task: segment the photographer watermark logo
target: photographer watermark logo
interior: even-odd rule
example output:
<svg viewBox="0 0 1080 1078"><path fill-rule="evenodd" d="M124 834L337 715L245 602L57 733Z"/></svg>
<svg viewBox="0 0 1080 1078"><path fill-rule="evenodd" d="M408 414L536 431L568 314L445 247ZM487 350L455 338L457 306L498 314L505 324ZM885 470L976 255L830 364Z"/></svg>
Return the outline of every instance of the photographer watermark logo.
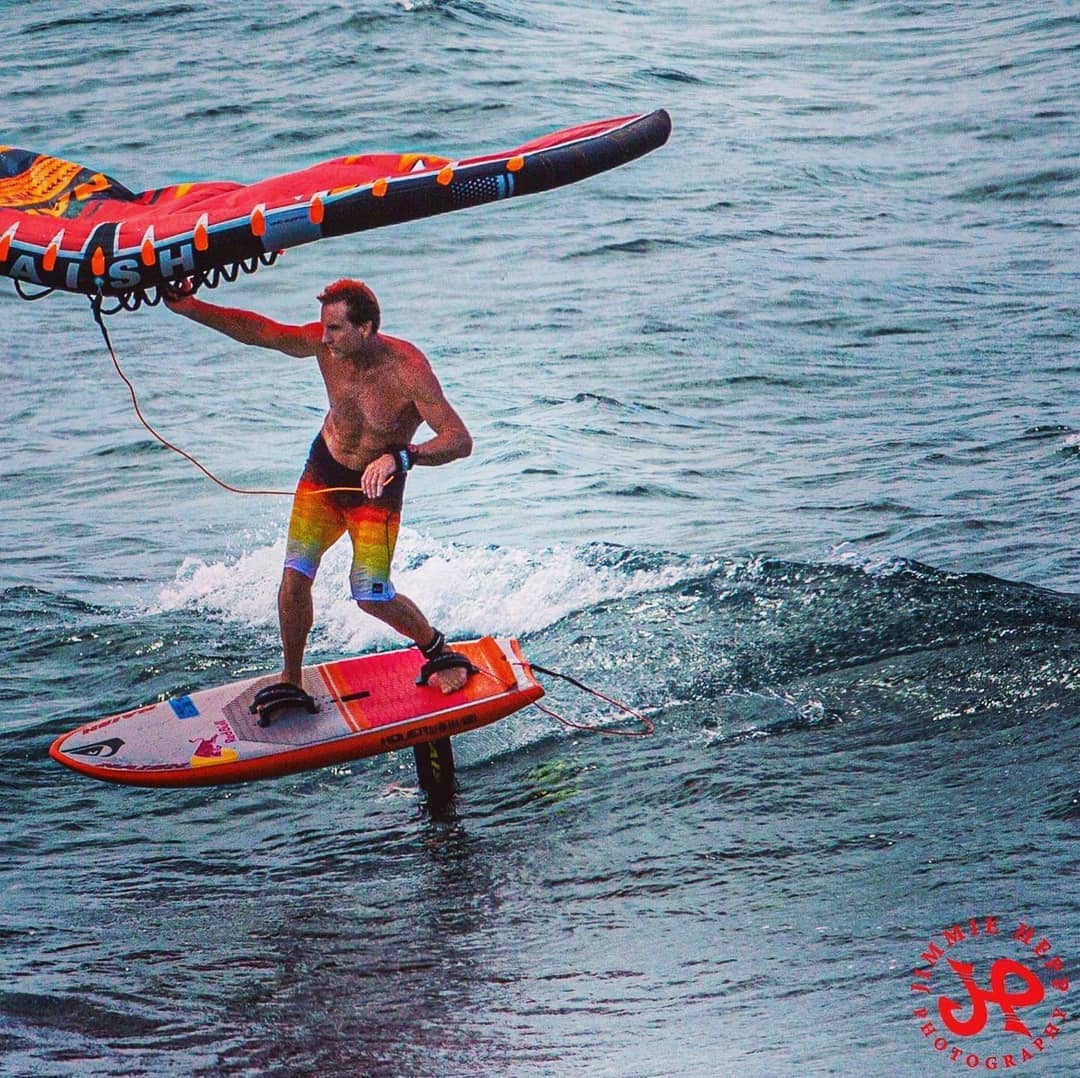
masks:
<svg viewBox="0 0 1080 1078"><path fill-rule="evenodd" d="M911 989L917 998L913 1013L921 1033L934 1052L968 1070L1013 1070L1051 1051L1069 1015L1065 1004L1069 986L1064 960L1056 951L1051 941L1023 920L1004 928L1000 917L987 916L952 925L931 941L915 969Z"/></svg>

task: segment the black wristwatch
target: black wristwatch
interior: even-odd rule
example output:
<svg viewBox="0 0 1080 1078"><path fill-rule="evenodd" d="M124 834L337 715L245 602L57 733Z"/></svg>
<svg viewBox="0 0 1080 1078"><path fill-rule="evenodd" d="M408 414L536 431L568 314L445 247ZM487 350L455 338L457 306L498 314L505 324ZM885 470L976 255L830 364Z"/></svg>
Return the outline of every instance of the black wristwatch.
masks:
<svg viewBox="0 0 1080 1078"><path fill-rule="evenodd" d="M394 446L388 451L395 461L395 475L410 471L417 461L418 449L415 445Z"/></svg>

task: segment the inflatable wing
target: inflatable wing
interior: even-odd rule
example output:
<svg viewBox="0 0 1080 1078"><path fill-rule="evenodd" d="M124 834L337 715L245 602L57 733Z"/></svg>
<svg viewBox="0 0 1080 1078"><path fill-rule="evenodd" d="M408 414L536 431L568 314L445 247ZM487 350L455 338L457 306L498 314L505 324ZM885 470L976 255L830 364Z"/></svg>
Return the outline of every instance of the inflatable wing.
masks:
<svg viewBox="0 0 1080 1078"><path fill-rule="evenodd" d="M219 274L233 280L240 267L250 271L286 248L324 238L389 225L568 184L621 165L664 144L671 130L669 114L662 110L650 114L598 121L548 135L509 151L456 161L421 153L352 155L249 185L224 182L183 183L136 194L104 174L59 159L0 145L0 273L31 285L92 295L146 300L148 289L190 277L216 285Z"/></svg>

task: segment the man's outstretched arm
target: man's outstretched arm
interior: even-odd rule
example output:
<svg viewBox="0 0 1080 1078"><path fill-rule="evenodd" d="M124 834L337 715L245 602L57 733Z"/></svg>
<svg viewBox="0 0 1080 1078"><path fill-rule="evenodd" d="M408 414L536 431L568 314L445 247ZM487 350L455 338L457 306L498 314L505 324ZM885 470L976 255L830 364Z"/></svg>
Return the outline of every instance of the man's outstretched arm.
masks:
<svg viewBox="0 0 1080 1078"><path fill-rule="evenodd" d="M321 327L318 322L305 325L289 325L277 322L257 313L237 308L227 308L207 303L192 295L183 295L178 298L165 297L165 305L172 311L224 334L243 344L273 349L298 358L315 356L321 339Z"/></svg>

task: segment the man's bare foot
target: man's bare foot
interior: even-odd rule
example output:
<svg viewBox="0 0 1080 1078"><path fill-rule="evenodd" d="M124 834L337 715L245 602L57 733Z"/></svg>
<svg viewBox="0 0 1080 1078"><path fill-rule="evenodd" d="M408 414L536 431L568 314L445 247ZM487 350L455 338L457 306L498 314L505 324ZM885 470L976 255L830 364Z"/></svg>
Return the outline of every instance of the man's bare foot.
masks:
<svg viewBox="0 0 1080 1078"><path fill-rule="evenodd" d="M469 676L469 671L462 668L452 668L431 674L430 681L436 685L444 695L458 691L464 687Z"/></svg>

